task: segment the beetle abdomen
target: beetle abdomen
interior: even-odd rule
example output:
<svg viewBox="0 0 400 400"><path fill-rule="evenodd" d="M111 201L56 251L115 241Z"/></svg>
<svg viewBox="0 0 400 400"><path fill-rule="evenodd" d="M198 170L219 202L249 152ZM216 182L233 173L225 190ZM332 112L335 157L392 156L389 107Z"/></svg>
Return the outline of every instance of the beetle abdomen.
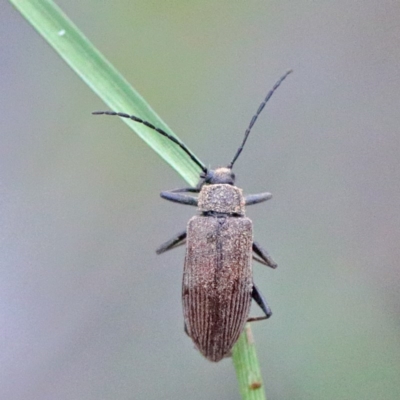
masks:
<svg viewBox="0 0 400 400"><path fill-rule="evenodd" d="M252 251L252 221L245 217L223 217L195 216L189 221L187 231L187 247L183 279L183 302L184 318L188 333L202 354L211 361L218 361L228 355L243 329L249 314L252 290L252 269L251 265Z"/></svg>

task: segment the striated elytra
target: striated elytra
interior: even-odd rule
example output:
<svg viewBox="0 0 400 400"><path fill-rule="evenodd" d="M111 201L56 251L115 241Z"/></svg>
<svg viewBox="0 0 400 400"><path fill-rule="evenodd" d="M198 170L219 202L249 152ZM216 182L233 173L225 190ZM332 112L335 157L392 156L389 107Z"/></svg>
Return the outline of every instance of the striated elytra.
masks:
<svg viewBox="0 0 400 400"><path fill-rule="evenodd" d="M186 229L176 235L157 249L157 254L161 254L186 242L186 252L183 276L182 297L185 331L199 350L208 360L216 362L230 355L232 349L247 322L268 319L272 313L266 301L253 281L252 266L252 259L272 268L277 268L276 264L269 255L253 238L252 221L245 216L245 206L257 204L270 199L272 195L268 192L244 196L242 190L235 186L235 176L231 169L241 153L255 121L274 92L292 71L288 70L277 82L260 105L247 128L243 141L229 166L213 170L207 169L182 142L148 122L132 115L110 111L99 111L92 114L115 115L142 123L177 144L202 170L198 185L194 188L184 188L161 192L161 197L170 201L198 207L198 214L190 219ZM250 305L253 298L265 314L261 317L249 318ZM186 193L198 194L197 198Z"/></svg>

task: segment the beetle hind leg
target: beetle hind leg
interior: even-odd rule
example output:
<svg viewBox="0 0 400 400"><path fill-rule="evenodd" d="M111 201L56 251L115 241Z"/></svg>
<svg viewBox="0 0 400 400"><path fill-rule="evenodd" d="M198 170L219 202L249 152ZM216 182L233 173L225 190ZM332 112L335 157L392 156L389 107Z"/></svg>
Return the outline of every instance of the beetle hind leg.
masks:
<svg viewBox="0 0 400 400"><path fill-rule="evenodd" d="M253 283L252 297L260 307L264 313L265 315L261 317L252 317L248 318L247 322L253 322L262 320L267 319L272 316L272 312L266 300L258 289L256 285Z"/></svg>
<svg viewBox="0 0 400 400"><path fill-rule="evenodd" d="M184 244L187 235L186 230L184 230L176 235L171 239L161 245L156 251L157 254L161 254L167 251Z"/></svg>
<svg viewBox="0 0 400 400"><path fill-rule="evenodd" d="M186 335L190 337L186 323L184 323L184 331L186 334Z"/></svg>

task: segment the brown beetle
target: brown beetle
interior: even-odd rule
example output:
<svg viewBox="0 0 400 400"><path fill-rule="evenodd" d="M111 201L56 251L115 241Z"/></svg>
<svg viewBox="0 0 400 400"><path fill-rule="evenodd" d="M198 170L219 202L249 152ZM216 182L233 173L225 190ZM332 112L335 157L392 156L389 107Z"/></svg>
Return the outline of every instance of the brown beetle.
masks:
<svg viewBox="0 0 400 400"><path fill-rule="evenodd" d="M157 255L186 243L186 253L183 277L182 295L185 331L202 354L211 361L216 362L230 355L232 348L243 330L245 323L269 318L272 313L266 301L253 282L251 259L275 269L277 265L263 248L253 240L252 221L245 216L245 206L257 204L273 197L270 193L265 193L243 196L242 190L234 185L235 178L232 167L242 151L252 127L269 99L282 82L292 71L290 70L280 78L261 104L246 130L244 139L229 166L210 170L206 168L182 142L148 122L131 115L109 111L92 113L97 114L115 115L133 120L149 127L179 145L202 170L199 183L196 188L184 188L161 192L161 197L170 201L198 207L199 215L192 217L189 221L186 229L157 249ZM263 317L248 318L252 297L265 313ZM198 198L182 193L198 193Z"/></svg>

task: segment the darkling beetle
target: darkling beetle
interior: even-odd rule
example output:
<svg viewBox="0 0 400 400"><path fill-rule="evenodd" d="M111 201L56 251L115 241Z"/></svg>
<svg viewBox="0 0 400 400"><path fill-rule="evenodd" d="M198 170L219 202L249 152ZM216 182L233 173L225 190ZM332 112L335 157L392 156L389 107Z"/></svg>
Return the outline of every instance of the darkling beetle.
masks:
<svg viewBox="0 0 400 400"><path fill-rule="evenodd" d="M268 192L244 196L242 190L234 185L235 179L232 167L241 153L253 126L268 100L283 81L293 71L289 70L277 82L260 105L245 133L243 141L229 165L212 170L205 167L183 143L171 135L136 116L110 111L96 111L95 115L103 114L128 118L149 127L178 145L201 169L200 180L196 187L184 188L161 192L161 197L169 201L198 207L199 214L189 220L187 228L159 247L156 252L160 254L172 249L186 242L186 253L183 277L182 297L185 331L199 350L208 360L216 362L230 355L233 347L244 327L245 323L269 318L272 314L271 309L253 281L251 259L272 268L278 267L266 250L253 240L252 221L245 216L245 206L257 204L270 199L272 195ZM251 299L255 300L265 314L261 317L249 318ZM197 198L183 193L198 193Z"/></svg>

